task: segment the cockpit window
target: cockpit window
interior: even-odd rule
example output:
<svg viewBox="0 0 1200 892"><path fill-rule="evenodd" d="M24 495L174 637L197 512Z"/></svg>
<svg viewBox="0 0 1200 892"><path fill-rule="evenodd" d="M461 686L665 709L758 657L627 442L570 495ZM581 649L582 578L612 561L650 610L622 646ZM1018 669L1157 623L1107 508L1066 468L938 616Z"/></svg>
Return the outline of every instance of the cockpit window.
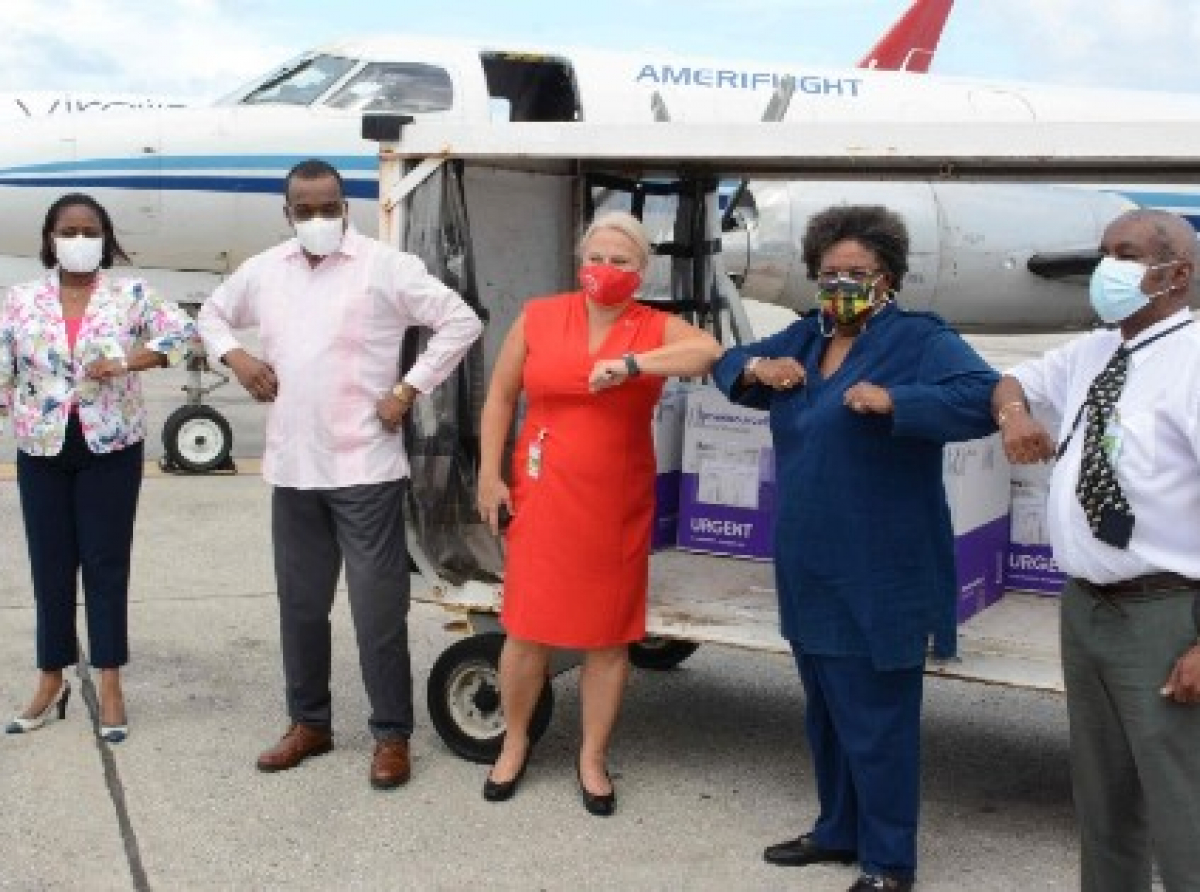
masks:
<svg viewBox="0 0 1200 892"><path fill-rule="evenodd" d="M441 68L417 63L373 63L368 65L327 101L327 105L338 109L377 112L421 113L447 110L453 106L453 85L449 74Z"/></svg>
<svg viewBox="0 0 1200 892"><path fill-rule="evenodd" d="M285 70L272 78L244 98L243 104L274 104L306 106L310 104L323 94L355 64L353 60L334 56L318 56Z"/></svg>

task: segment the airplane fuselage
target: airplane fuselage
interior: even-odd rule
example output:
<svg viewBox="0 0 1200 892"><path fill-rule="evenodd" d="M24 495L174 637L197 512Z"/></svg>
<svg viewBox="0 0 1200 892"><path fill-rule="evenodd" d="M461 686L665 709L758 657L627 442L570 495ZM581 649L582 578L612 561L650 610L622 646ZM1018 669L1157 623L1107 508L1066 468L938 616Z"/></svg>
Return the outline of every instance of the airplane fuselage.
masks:
<svg viewBox="0 0 1200 892"><path fill-rule="evenodd" d="M420 40L379 38L315 49L210 107L92 116L63 116L12 124L0 149L0 200L7 223L0 230L0 255L29 256L36 253L38 224L49 202L67 190L89 191L111 210L122 242L138 266L226 273L252 254L291 235L282 212L282 177L291 164L308 157L324 157L343 171L356 225L373 233L376 219L376 146L359 137L362 114L383 111L513 126L519 121L756 121L787 74L794 78L795 91L783 117L789 121L956 121L1061 120L1094 122L1100 140L1104 121L1200 115L1200 96L1048 88L855 69L796 68L590 51L542 52ZM1025 263L1038 252L1083 251L1095 248L1105 223L1131 203L1120 196L1092 190L950 184L750 184L755 212L741 235L730 237L728 265L741 279L746 296L799 309L807 304L811 287L798 267L798 246L808 214L835 201L881 201L902 208L914 233L915 270L903 297L909 305L928 307L965 326L1051 328L1084 325L1091 317L1082 288L1029 274ZM1198 200L1191 190L1156 187L1157 203L1185 208Z"/></svg>

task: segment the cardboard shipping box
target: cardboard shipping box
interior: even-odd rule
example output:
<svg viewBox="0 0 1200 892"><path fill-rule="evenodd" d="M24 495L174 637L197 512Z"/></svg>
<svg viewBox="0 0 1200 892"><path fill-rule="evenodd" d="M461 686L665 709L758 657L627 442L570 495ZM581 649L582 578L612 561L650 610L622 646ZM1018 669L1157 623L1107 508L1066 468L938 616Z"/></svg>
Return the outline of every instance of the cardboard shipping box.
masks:
<svg viewBox="0 0 1200 892"><path fill-rule="evenodd" d="M1009 540L1010 466L1003 452L999 433L985 438L947 445L943 452L943 477L955 538L955 553L958 588L957 620L961 623L1001 598L1005 588L1005 569Z"/></svg>
<svg viewBox="0 0 1200 892"><path fill-rule="evenodd" d="M679 547L689 550L763 560L772 559L775 498L774 456L767 413L731 404L715 387L696 387L687 394L680 490Z"/></svg>
<svg viewBox="0 0 1200 892"><path fill-rule="evenodd" d="M652 431L656 463L655 506L651 542L652 550L675 547L677 541L679 517L680 489L687 393L694 385L672 379L667 382L652 419Z"/></svg>
<svg viewBox="0 0 1200 892"><path fill-rule="evenodd" d="M678 544L682 549L762 560L772 559L775 507L777 496L774 456L767 413L736 406L713 388L699 386L688 394L684 437ZM1009 539L1010 469L997 434L984 439L946 445L943 454L943 476L955 539L958 591L957 617L961 623L1003 596Z"/></svg>
<svg viewBox="0 0 1200 892"><path fill-rule="evenodd" d="M1046 505L1051 468L1050 464L1013 466L1011 485L1011 529L1007 560L1006 584L1007 588L1049 595L1059 595L1066 577L1059 569L1054 559L1047 533Z"/></svg>

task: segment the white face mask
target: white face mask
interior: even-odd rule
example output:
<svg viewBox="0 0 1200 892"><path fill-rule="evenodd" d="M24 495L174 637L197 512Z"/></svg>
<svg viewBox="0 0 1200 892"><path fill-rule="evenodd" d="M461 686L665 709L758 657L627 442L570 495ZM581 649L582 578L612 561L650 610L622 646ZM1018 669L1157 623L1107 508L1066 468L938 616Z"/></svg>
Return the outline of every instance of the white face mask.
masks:
<svg viewBox="0 0 1200 892"><path fill-rule="evenodd" d="M345 221L343 217L331 218L316 217L310 220L294 223L297 239L304 250L313 256L324 257L333 253L341 246L344 235Z"/></svg>
<svg viewBox="0 0 1200 892"><path fill-rule="evenodd" d="M1150 304L1153 299L1169 291L1169 287L1147 295L1141 289L1141 283L1148 272L1166 266L1170 266L1174 262L1165 262L1149 265L1133 260L1120 259L1110 256L1104 256L1096 268L1090 281L1089 294L1093 308L1104 323L1113 324L1123 321Z"/></svg>
<svg viewBox="0 0 1200 892"><path fill-rule="evenodd" d="M98 237L89 237L80 235L68 238L54 237L55 255L61 268L68 272L82 274L94 272L100 267L103 254L103 239Z"/></svg>

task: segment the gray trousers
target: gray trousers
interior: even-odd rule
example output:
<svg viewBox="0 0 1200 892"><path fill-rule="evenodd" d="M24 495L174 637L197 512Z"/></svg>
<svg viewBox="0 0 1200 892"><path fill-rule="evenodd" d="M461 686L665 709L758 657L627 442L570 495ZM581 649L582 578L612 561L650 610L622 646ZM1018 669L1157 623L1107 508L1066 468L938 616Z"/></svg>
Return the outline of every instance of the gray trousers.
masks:
<svg viewBox="0 0 1200 892"><path fill-rule="evenodd" d="M1102 599L1072 579L1064 588L1062 606L1062 651L1070 726L1071 769L1076 812L1081 834L1081 887L1084 892L1151 892L1151 856L1157 863L1166 892L1200 892L1200 705L1180 705L1159 694L1176 661L1198 638L1192 611L1194 593L1175 590Z"/></svg>
<svg viewBox="0 0 1200 892"><path fill-rule="evenodd" d="M375 739L409 738L413 727L412 684L407 628L410 583L402 509L405 480L324 490L304 490L276 487L272 495L272 529L288 712L293 721L326 729L332 728L330 618L338 577L344 561L350 607L356 634L362 676L372 713L368 724Z"/></svg>

